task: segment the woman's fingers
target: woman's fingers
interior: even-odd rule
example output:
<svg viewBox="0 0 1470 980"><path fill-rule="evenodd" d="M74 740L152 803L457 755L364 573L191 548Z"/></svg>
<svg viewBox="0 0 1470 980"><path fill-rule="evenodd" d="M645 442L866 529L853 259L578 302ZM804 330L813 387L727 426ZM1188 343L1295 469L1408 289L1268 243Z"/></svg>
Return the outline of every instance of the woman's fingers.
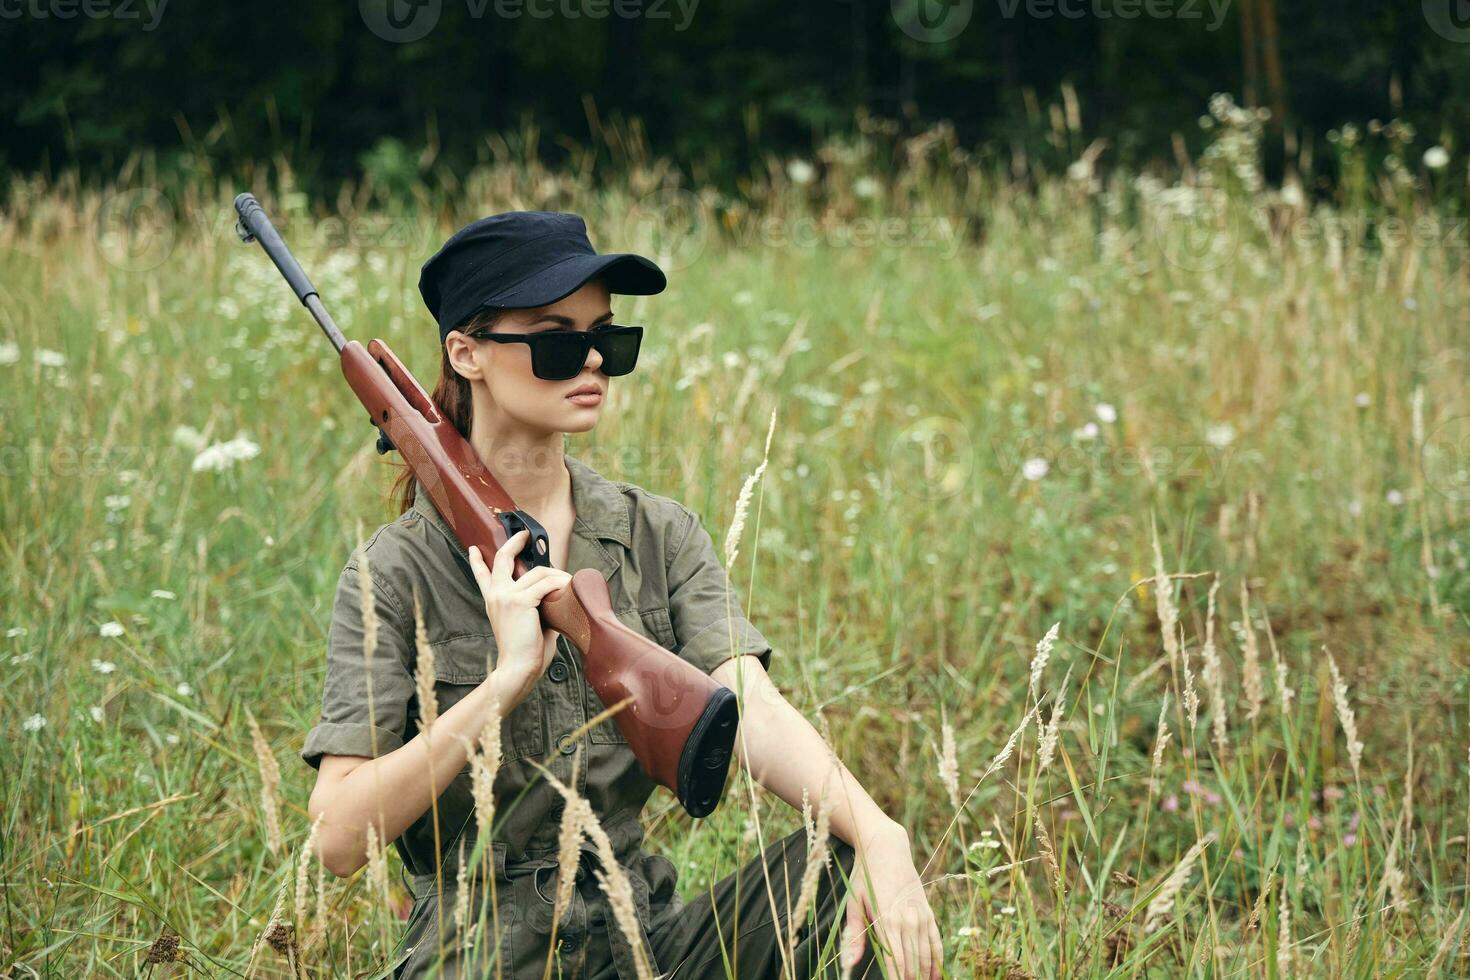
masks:
<svg viewBox="0 0 1470 980"><path fill-rule="evenodd" d="M845 937L846 941L843 951L843 964L854 967L863 954L866 940L864 929L866 925L863 904L860 896L854 891L850 896L847 904Z"/></svg>
<svg viewBox="0 0 1470 980"><path fill-rule="evenodd" d="M916 980L932 980L933 976L932 953L930 946L928 932L922 919L914 922L912 929L912 933L916 957Z"/></svg>
<svg viewBox="0 0 1470 980"><path fill-rule="evenodd" d="M492 574L495 579L503 583L508 583L511 579L511 573L514 567L515 556L524 548L530 533L528 529L524 528L509 537L501 547L497 549L493 562Z"/></svg>
<svg viewBox="0 0 1470 980"><path fill-rule="evenodd" d="M561 577L570 578L570 574L561 569L554 568L549 566L536 566L514 581L511 588L524 588L548 577Z"/></svg>
<svg viewBox="0 0 1470 980"><path fill-rule="evenodd" d="M550 574L539 577L519 591L536 605L546 595L563 587L570 581L571 575L561 570L549 569Z"/></svg>
<svg viewBox="0 0 1470 980"><path fill-rule="evenodd" d="M932 965L931 980L942 980L943 968L943 942L937 924L931 916L929 928L929 941L931 949L931 961Z"/></svg>

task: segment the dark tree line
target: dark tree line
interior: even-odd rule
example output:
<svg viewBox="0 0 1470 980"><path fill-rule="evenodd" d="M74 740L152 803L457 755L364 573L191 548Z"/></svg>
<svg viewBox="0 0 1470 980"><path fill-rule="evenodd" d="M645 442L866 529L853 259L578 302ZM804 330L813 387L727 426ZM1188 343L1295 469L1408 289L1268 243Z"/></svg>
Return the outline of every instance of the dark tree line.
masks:
<svg viewBox="0 0 1470 980"><path fill-rule="evenodd" d="M1129 163L1168 157L1174 132L1197 138L1196 119L1216 90L1275 109L1278 144L1349 121L1406 116L1428 138L1453 146L1470 108L1470 26L1454 19L1456 0L1405 1L1359 0L1278 5L1276 0L500 0L314 0L222 3L203 0L0 0L0 168L13 172L78 170L88 177L107 178L136 150L153 149L165 160L203 153L216 173L282 153L308 182L322 185L359 172L365 154L390 137L410 147L437 144L440 163L465 163L484 153L486 135L537 123L544 154L558 153L557 136L590 144L589 105L601 120L640 119L652 150L717 179L739 173L766 152L797 153L823 137L852 127L859 109L915 129L948 118L964 143L1018 141L1035 133L1064 84L1078 92L1085 130L1109 135L1111 160ZM380 37L420 17L433 18L424 37L402 43Z"/></svg>

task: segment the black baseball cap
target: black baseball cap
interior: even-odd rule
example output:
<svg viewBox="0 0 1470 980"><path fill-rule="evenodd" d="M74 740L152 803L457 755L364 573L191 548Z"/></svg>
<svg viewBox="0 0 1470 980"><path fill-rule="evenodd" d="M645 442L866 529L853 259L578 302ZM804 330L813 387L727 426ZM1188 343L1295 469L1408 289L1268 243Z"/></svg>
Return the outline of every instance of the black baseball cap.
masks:
<svg viewBox="0 0 1470 980"><path fill-rule="evenodd" d="M567 296L594 277L600 276L611 294L654 295L666 288L666 276L653 261L632 253L598 254L588 239L584 219L569 212L513 211L482 218L457 231L422 267L418 288L429 310L439 324L441 344L448 334L483 309L522 309L544 306Z"/></svg>

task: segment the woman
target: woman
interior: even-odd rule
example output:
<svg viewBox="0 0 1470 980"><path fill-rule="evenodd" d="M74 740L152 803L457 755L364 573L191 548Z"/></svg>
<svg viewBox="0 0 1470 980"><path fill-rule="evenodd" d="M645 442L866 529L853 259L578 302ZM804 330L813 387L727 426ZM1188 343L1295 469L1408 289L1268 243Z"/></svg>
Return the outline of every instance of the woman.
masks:
<svg viewBox="0 0 1470 980"><path fill-rule="evenodd" d="M941 942L902 827L886 816L767 677L771 646L745 617L696 513L669 498L605 478L563 450L563 434L595 427L612 377L633 370L641 330L614 326L610 294L651 295L665 288L664 273L640 255L597 255L576 215L517 211L482 219L457 232L423 268L419 289L438 324L444 353L434 401L465 436L520 507L537 518L549 534L552 564L512 580L513 555L526 543L523 530L491 556L463 549L427 496L407 479L402 515L355 549L339 580L329 635L322 719L307 737L301 756L319 770L309 806L323 863L337 875L350 875L366 862L367 827L397 844L415 892L400 976L470 976L454 919L459 862L477 840L466 746L500 710L503 760L493 789L498 811L492 836L500 976L540 978L550 953L557 976L634 977L633 954L591 870L596 852L587 850L551 949L561 797L531 763L539 763L588 798L632 885L641 943L656 972L672 977L781 976L838 976L843 965L875 978L874 942L891 953L889 977L939 977ZM816 927L786 928L808 855L805 834L797 831L687 905L676 892L673 863L642 850L641 809L654 788L612 720L593 726L582 740L565 738L602 710L571 645L540 623L536 606L585 566L607 577L614 609L627 624L743 694L737 757L757 781L790 804L826 807L834 843L815 898ZM430 740L421 734L414 678L416 608L432 652L438 714ZM839 907L853 928L841 952L833 938ZM375 624L364 625L362 582L370 581ZM580 741L585 764L574 775L572 754Z"/></svg>

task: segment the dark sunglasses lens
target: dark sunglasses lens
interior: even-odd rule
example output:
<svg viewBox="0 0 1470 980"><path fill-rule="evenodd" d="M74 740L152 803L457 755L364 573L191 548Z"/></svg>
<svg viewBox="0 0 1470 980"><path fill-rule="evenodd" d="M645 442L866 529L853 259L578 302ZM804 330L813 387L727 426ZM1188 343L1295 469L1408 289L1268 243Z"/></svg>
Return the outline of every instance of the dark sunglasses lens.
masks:
<svg viewBox="0 0 1470 980"><path fill-rule="evenodd" d="M634 369L638 356L641 339L641 331L637 328L613 328L593 333L594 342L602 357L601 371L608 376L626 375Z"/></svg>
<svg viewBox="0 0 1470 980"><path fill-rule="evenodd" d="M568 380L579 374L585 363L589 347L585 334L554 332L549 332L532 340L532 372L539 378L546 380Z"/></svg>

